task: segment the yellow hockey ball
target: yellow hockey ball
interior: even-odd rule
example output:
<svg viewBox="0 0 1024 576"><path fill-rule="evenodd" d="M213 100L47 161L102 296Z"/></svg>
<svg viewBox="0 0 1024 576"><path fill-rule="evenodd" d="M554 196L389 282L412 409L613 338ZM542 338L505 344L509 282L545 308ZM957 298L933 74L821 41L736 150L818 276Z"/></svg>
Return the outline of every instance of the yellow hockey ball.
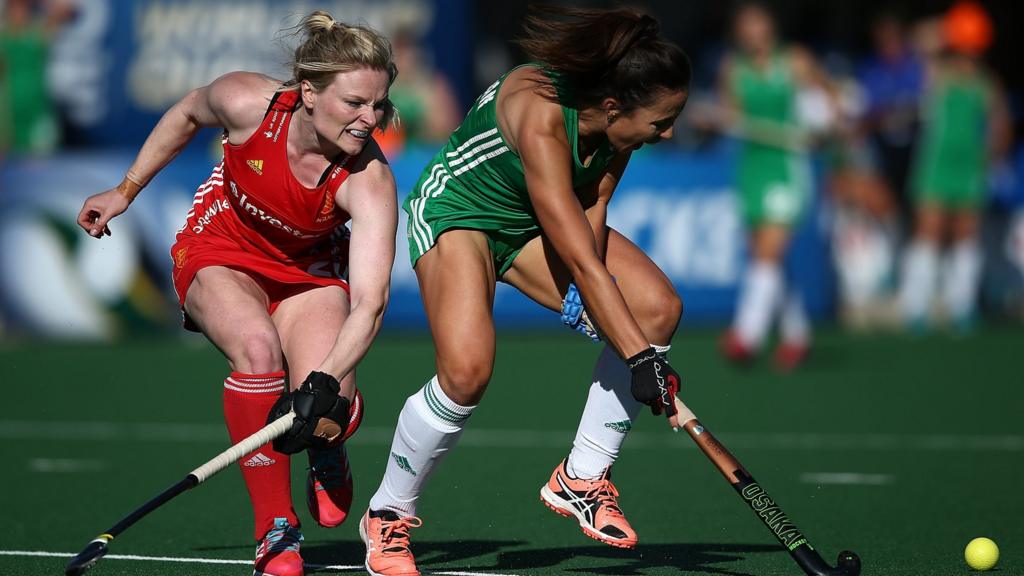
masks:
<svg viewBox="0 0 1024 576"><path fill-rule="evenodd" d="M989 538L979 537L970 541L965 550L965 559L968 565L975 570L982 571L990 570L997 564L999 556L999 550L995 542Z"/></svg>

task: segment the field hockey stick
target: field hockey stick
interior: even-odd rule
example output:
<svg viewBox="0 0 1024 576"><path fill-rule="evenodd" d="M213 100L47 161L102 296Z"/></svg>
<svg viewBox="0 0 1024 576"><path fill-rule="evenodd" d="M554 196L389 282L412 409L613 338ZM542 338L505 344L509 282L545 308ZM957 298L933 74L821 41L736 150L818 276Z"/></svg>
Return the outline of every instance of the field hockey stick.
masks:
<svg viewBox="0 0 1024 576"><path fill-rule="evenodd" d="M743 467L735 457L699 422L694 414L676 397L675 402L678 413L678 421L702 451L725 477L741 497L787 550L807 576L859 576L861 567L859 558L853 551L843 551L839 554L836 567L830 566L810 544L806 538L776 503Z"/></svg>
<svg viewBox="0 0 1024 576"><path fill-rule="evenodd" d="M144 504L120 520L113 526L93 540L66 565L65 576L79 576L95 565L107 553L109 542L119 535L139 520L182 493L200 484L248 453L282 435L291 427L295 416L295 412L289 412L223 452L191 472L183 479Z"/></svg>

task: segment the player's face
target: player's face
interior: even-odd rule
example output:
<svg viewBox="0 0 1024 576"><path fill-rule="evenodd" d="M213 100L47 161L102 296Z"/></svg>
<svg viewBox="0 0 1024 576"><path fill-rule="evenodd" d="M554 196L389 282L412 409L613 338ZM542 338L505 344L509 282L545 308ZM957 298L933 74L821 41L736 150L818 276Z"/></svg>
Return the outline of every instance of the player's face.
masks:
<svg viewBox="0 0 1024 576"><path fill-rule="evenodd" d="M629 112L619 115L614 122L610 123L606 131L606 135L612 147L617 151L637 150L644 144L654 144L673 137L673 127L685 104L688 95L687 91L662 91L651 104L633 109Z"/></svg>
<svg viewBox="0 0 1024 576"><path fill-rule="evenodd" d="M774 23L771 16L762 8L755 5L744 7L737 15L735 22L735 34L737 41L744 51L759 52L771 49L775 39Z"/></svg>
<svg viewBox="0 0 1024 576"><path fill-rule="evenodd" d="M332 83L316 94L312 107L312 122L318 137L331 143L347 154L359 154L369 140L374 130L383 120L388 93L389 77L386 71L365 68L336 74Z"/></svg>

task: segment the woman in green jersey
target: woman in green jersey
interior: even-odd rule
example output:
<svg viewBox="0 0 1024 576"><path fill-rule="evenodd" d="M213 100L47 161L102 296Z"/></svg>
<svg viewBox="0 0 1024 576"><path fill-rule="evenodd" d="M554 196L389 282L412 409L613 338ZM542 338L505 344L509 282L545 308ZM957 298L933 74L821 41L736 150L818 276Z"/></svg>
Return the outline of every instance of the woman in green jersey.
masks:
<svg viewBox="0 0 1024 576"><path fill-rule="evenodd" d="M661 38L656 20L631 10L533 9L520 44L532 62L504 74L476 100L462 124L426 168L405 203L410 251L436 348L436 374L408 400L400 414L385 476L359 527L367 547L366 568L373 574L417 574L409 545L409 529L419 525L415 505L429 475L457 439L490 380L495 354L495 335L492 311L496 281L506 282L544 306L562 313L565 322L608 343L597 363L587 404L569 458L558 465L540 493L545 504L561 515L577 518L585 534L611 545L632 548L637 538L618 505L608 471L632 422L644 404L676 421L673 397L680 379L664 358L683 308L668 278L633 243L606 225L607 205L634 149L669 138L687 97L691 64L681 48Z"/></svg>
<svg viewBox="0 0 1024 576"><path fill-rule="evenodd" d="M762 5L751 3L742 6L736 14L734 25L736 48L723 59L719 75L719 89L725 112L721 119L724 129L740 138L740 148L736 168L736 184L743 219L748 229L751 261L742 279L739 298L732 327L722 338L721 347L727 358L740 362L750 361L763 343L777 313L780 319L781 344L776 352L776 362L784 369L792 369L803 360L809 347L809 325L800 295L795 289L786 286L782 263L794 229L805 212L813 188L807 154L807 134L797 123L797 96L802 89L811 89L826 94L824 79L811 55L796 46L780 46L771 14Z"/></svg>
<svg viewBox="0 0 1024 576"><path fill-rule="evenodd" d="M952 8L942 21L947 50L932 66L923 109L923 133L917 145L911 183L916 203L916 219L914 236L904 255L899 301L904 320L915 330L925 326L936 288L941 287L940 299L944 313L955 329L963 331L971 327L981 269L981 257L978 241L980 213L985 198L989 162L992 157L1004 154L1009 147L1010 134L1007 107L997 83L979 61L992 39L992 25L982 6L972 2L962 2ZM939 264L942 244L948 245L945 266ZM940 267L943 273L940 282L936 282Z"/></svg>

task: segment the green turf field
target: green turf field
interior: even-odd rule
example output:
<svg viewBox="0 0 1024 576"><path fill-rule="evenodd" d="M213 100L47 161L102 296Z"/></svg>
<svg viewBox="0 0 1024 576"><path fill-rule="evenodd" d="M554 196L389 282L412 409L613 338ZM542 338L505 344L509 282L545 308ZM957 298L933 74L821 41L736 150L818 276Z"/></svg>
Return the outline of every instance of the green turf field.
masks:
<svg viewBox="0 0 1024 576"><path fill-rule="evenodd" d="M822 335L808 367L795 375L778 375L766 364L743 372L724 365L715 352L715 333L688 333L677 338L671 358L684 377L683 399L762 484L831 563L842 547L859 552L867 575L967 575L962 549L973 536L990 536L1002 547L998 575L1024 574L1024 427L1020 413L1024 404L1024 330L992 327L970 339ZM627 442L614 474L623 507L641 538L636 552L607 548L583 536L573 522L550 513L538 500L538 489L569 448L597 349L578 336L507 335L500 338L496 375L459 446L437 472L420 506L425 525L414 533L414 551L422 569L436 573L497 574L692 574L763 575L799 574L799 570L685 434L672 434L661 420L645 414ZM224 362L203 340L137 341L113 346L0 344L0 376L6 397L0 415L0 460L4 469L0 506L5 527L0 543L0 574L60 574L68 557L125 514L227 446L219 407ZM112 544L110 554L89 575L160 574L248 574L253 547L247 496L234 466L143 520ZM432 374L432 349L427 339L383 337L358 373L368 408L362 430L350 443L357 493L353 511L362 512L383 471L395 419L404 399ZM304 559L322 573L359 572L363 554L354 519L331 531L314 526L303 505L304 456L293 463L295 500L305 527Z"/></svg>

